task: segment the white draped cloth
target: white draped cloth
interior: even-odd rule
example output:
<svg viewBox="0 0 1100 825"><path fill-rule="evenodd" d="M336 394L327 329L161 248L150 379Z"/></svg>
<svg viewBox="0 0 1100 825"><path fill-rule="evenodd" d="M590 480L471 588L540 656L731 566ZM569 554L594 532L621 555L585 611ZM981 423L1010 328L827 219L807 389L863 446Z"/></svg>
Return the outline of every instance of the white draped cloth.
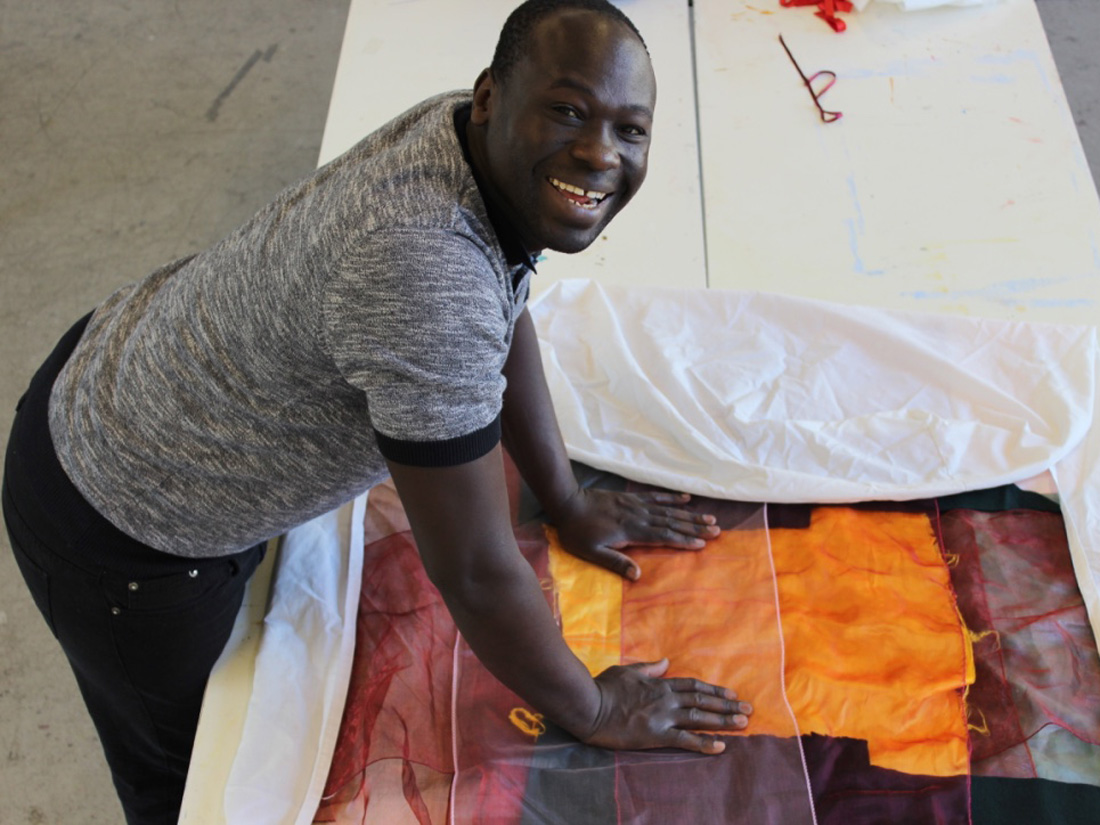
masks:
<svg viewBox="0 0 1100 825"><path fill-rule="evenodd" d="M906 11L915 11L945 6L967 7L984 5L988 5L1002 0L879 0L879 2L887 2L899 6ZM871 0L854 0L854 4L857 10L861 11L873 1Z"/></svg>

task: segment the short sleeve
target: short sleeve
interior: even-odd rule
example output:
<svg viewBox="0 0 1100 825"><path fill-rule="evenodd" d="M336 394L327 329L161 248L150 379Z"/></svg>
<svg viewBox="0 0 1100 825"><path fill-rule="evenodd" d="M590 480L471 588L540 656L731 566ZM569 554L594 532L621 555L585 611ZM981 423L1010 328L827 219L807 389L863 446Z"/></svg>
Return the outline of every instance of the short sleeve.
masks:
<svg viewBox="0 0 1100 825"><path fill-rule="evenodd" d="M453 232L403 229L374 232L354 250L343 255L328 284L323 302L325 330L331 355L345 380L365 393L371 422L382 454L392 460L420 466L441 466L462 463L483 455L499 442L502 399L505 382L502 371L511 341L514 310L504 272L489 251L473 239Z"/></svg>

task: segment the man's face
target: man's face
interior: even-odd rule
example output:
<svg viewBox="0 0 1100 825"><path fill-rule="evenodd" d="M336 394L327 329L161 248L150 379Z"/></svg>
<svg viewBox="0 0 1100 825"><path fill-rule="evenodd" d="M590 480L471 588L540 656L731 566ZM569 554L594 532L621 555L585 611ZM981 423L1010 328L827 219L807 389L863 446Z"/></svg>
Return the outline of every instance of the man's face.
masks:
<svg viewBox="0 0 1100 825"><path fill-rule="evenodd" d="M635 193L645 179L656 88L650 60L639 39L623 24L594 13L574 10L556 13L540 22L530 37L530 51L499 84L485 71L475 87L472 123L471 148L475 163L495 197L507 210L529 252L546 248L573 253L588 247Z"/></svg>

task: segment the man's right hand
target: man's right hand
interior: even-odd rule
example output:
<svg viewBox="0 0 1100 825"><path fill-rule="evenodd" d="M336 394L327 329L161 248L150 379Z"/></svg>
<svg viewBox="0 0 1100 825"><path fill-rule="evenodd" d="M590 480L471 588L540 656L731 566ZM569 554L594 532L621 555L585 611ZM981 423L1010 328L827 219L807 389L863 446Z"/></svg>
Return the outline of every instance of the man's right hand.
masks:
<svg viewBox="0 0 1100 825"><path fill-rule="evenodd" d="M698 731L729 731L745 729L752 708L749 703L739 701L733 691L691 678L661 678L669 666L668 659L655 662L610 667L595 678L601 694L600 710L591 731L578 735L586 743L616 749L639 749L674 747L705 754L720 754L726 746L717 736L704 734Z"/></svg>

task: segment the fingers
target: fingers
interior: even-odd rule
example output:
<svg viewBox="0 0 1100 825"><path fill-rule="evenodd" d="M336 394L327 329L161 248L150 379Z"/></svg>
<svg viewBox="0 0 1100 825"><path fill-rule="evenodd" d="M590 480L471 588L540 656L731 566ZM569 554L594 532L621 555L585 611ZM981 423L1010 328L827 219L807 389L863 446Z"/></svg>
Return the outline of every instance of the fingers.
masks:
<svg viewBox="0 0 1100 825"><path fill-rule="evenodd" d="M694 512L675 506L687 503L690 497L685 494L655 493L631 494L645 507L655 513L659 513L670 516L681 522L711 525L716 521L712 515Z"/></svg>
<svg viewBox="0 0 1100 825"><path fill-rule="evenodd" d="M726 745L720 738L702 733L702 731L732 731L745 729L749 722L748 716L752 711L751 704L710 692L690 691L678 691L676 694L684 704L672 716L672 726L668 731L671 746L704 754L717 754L724 751ZM700 683L723 694L734 692Z"/></svg>
<svg viewBox="0 0 1100 825"><path fill-rule="evenodd" d="M641 570L635 562L623 553L606 547L601 547L593 550L585 556L586 560L598 565L631 581L636 581L640 578Z"/></svg>
<svg viewBox="0 0 1100 825"><path fill-rule="evenodd" d="M686 522L658 515L646 517L633 524L624 524L623 546L660 546L695 550L704 548L707 540L717 537L721 530L715 525Z"/></svg>
<svg viewBox="0 0 1100 825"><path fill-rule="evenodd" d="M673 691L684 693L693 693L708 694L721 697L730 700L734 700L738 698L735 691L697 679L688 677L673 677L665 681Z"/></svg>
<svg viewBox="0 0 1100 825"><path fill-rule="evenodd" d="M696 731L710 731L741 730L747 727L749 720L746 714L735 712L718 712L706 711L694 706L680 709L673 718L675 728Z"/></svg>
<svg viewBox="0 0 1100 825"><path fill-rule="evenodd" d="M663 513L655 513L650 516L649 525L660 543L681 547L700 548L706 545L706 540L717 537L721 531L716 525L712 516L687 514L680 511L667 511ZM684 518L685 514L692 518Z"/></svg>
<svg viewBox="0 0 1100 825"><path fill-rule="evenodd" d="M675 677L661 680L662 684L670 691L672 702L675 708L673 723L675 727L699 730L739 730L747 727L753 708L750 702L739 701L736 691L689 677ZM659 661L638 663L627 666L649 677L660 677L668 671L670 663L667 657Z"/></svg>
<svg viewBox="0 0 1100 825"><path fill-rule="evenodd" d="M690 496L683 494L649 492L632 494L637 500L652 511L665 513L681 521L703 524L715 524L715 518L711 515L683 509L681 505L685 504L690 500Z"/></svg>
<svg viewBox="0 0 1100 825"><path fill-rule="evenodd" d="M691 678L677 678L666 680L680 704L680 712L676 719L677 726L700 730L737 730L746 728L753 709L751 703L739 701L734 691Z"/></svg>
<svg viewBox="0 0 1100 825"><path fill-rule="evenodd" d="M721 753L725 750L725 743L717 737L699 734L683 729L676 731L675 741L670 746L703 754L713 755Z"/></svg>
<svg viewBox="0 0 1100 825"><path fill-rule="evenodd" d="M631 537L631 543L665 545L690 549L697 549L705 546L706 540L716 537L720 532L713 515L692 512L668 505L683 503L688 499L686 495L663 493L646 493L637 495L636 499L642 510L637 514L638 524Z"/></svg>

